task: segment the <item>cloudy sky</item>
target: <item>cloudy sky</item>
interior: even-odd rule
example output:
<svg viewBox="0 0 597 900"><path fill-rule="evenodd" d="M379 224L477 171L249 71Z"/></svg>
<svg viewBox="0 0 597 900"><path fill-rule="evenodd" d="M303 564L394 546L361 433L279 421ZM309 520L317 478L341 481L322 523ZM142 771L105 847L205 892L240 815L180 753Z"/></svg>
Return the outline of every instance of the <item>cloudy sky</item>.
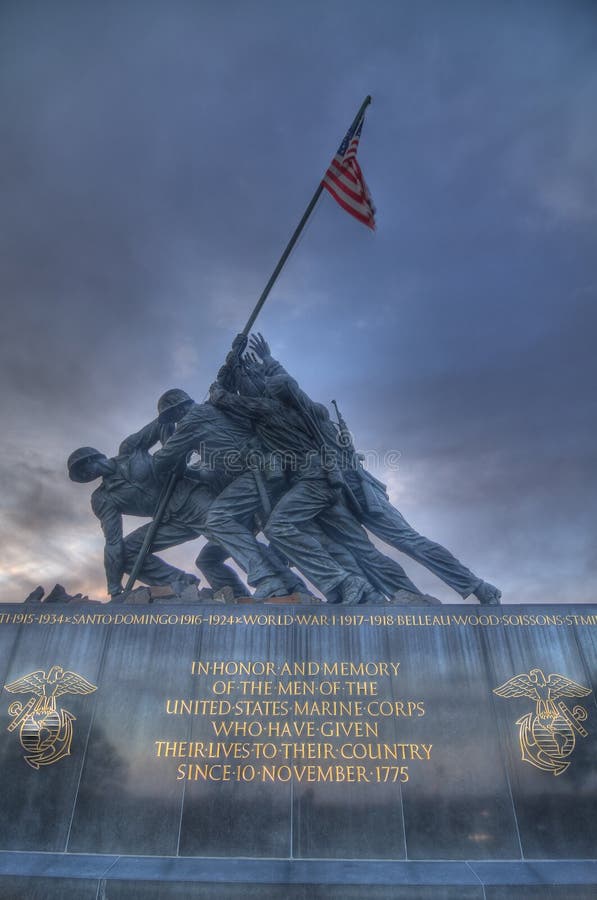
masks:
<svg viewBox="0 0 597 900"><path fill-rule="evenodd" d="M597 579L596 521L597 125L597 6L590 0L507 2L372 0L93 2L5 0L0 7L0 198L1 385L3 420L0 472L2 496L0 600L20 600L38 583L105 598L101 533L88 505L92 486L69 483L64 463L72 448L89 443L113 456L121 439L153 418L158 394L175 385L202 399L235 334L242 326L360 102L373 94L358 154L378 210L378 231L373 235L324 195L258 321L274 352L316 400L337 399L362 451L380 456L376 474L388 481L394 502L417 528L450 548L471 568L502 588L506 602L594 602ZM410 577L448 603L458 596L408 560ZM171 552L168 557L192 570L196 545ZM398 469L387 469L387 452L399 454Z"/></svg>

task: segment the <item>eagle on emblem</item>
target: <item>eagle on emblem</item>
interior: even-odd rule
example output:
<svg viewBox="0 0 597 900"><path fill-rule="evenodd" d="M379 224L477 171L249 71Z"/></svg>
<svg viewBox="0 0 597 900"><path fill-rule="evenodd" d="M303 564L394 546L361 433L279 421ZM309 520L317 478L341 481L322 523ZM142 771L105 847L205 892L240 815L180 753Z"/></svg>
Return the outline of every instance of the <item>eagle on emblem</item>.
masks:
<svg viewBox="0 0 597 900"><path fill-rule="evenodd" d="M527 697L533 700L536 704L536 715L541 718L552 719L560 714L555 704L555 700L562 697L575 698L588 696L592 691L561 674L552 673L546 678L541 668L532 668L528 674L516 675L494 690L496 694L504 698Z"/></svg>
<svg viewBox="0 0 597 900"><path fill-rule="evenodd" d="M71 671L65 671L61 666L53 666L46 675L43 669L32 672L6 685L5 689L12 693L32 693L39 698L34 708L36 712L52 712L56 710L56 698L67 693L78 694L86 694L95 691L96 687L80 675Z"/></svg>

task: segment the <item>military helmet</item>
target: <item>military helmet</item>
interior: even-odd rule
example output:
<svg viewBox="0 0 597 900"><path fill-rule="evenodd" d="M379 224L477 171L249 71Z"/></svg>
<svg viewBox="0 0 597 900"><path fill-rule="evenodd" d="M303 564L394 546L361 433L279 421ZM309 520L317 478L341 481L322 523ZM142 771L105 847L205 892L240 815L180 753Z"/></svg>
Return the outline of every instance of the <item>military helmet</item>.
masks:
<svg viewBox="0 0 597 900"><path fill-rule="evenodd" d="M92 447L80 447L71 453L68 459L67 464L70 479L76 482L83 483L91 481L95 479L95 475L90 476L81 471L81 464L92 459L104 458L105 454Z"/></svg>
<svg viewBox="0 0 597 900"><path fill-rule="evenodd" d="M184 390L178 389L171 389L162 394L158 401L158 419L161 424L165 424L175 422L179 420L184 412L183 408L186 404L193 403L192 399Z"/></svg>

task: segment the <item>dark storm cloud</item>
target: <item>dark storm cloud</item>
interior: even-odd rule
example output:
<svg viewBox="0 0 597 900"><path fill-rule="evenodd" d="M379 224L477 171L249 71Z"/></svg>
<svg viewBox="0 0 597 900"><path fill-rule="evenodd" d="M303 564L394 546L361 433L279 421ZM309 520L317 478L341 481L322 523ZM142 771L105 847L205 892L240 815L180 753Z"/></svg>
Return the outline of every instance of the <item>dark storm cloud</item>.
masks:
<svg viewBox="0 0 597 900"><path fill-rule="evenodd" d="M596 10L587 2L473 3L207 3L4 3L0 12L0 103L3 113L0 171L3 212L0 235L1 293L5 314L0 336L0 377L8 450L1 458L6 536L17 550L39 545L51 573L61 569L70 588L101 578L101 538L88 507L88 489L65 480L64 460L75 445L91 443L113 455L121 438L154 416L156 396L178 383L201 400L234 334L243 323L357 106L368 91L375 97L362 137L360 158L379 210L377 235L368 234L324 197L258 323L276 352L314 397L339 400L362 449L403 453L395 484L408 508L449 542L450 536L513 591L527 590L534 577L568 591L570 579L563 559L574 560L574 598L594 582L591 516L595 364L591 338L596 323L597 133ZM88 540L88 576L81 542L72 541L73 529Z"/></svg>

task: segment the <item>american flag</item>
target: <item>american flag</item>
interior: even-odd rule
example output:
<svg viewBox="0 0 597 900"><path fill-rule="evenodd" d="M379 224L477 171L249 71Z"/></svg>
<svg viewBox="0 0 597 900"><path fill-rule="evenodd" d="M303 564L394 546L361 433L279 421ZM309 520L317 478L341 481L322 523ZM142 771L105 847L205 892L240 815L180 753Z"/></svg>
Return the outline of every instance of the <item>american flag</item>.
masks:
<svg viewBox="0 0 597 900"><path fill-rule="evenodd" d="M371 197L356 156L360 136L364 119L364 115L358 123L347 132L323 179L322 185L346 211L371 228L375 230L375 210Z"/></svg>

